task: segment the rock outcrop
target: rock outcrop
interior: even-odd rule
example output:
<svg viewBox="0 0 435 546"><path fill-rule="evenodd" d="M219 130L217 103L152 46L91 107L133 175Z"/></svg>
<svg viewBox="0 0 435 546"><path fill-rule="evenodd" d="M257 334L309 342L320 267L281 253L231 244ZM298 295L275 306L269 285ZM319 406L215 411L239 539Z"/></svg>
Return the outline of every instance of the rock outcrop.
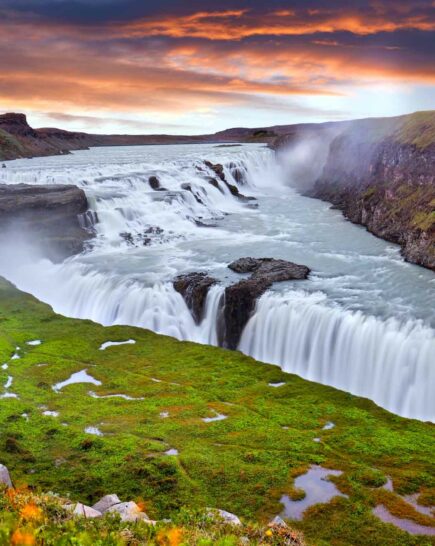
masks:
<svg viewBox="0 0 435 546"><path fill-rule="evenodd" d="M68 256L82 251L86 242L93 236L91 230L84 227L88 222L88 205L86 196L83 190L71 185L50 185L42 186L20 184L16 185L0 185L0 244L8 243L14 238L18 237L37 245L42 250L44 255L54 260L61 260Z"/></svg>
<svg viewBox="0 0 435 546"><path fill-rule="evenodd" d="M196 323L201 322L204 314L204 310L207 294L211 286L217 283L217 280L209 276L205 273L197 272L179 276L175 279L173 284L176 291L182 295L188 306Z"/></svg>
<svg viewBox="0 0 435 546"><path fill-rule="evenodd" d="M302 190L306 195L329 201L351 221L364 226L374 235L400 245L406 260L435 270L435 110L392 118L369 119L303 128L279 138L274 144L275 149L284 151L301 142L311 143L316 139L331 143L326 149L326 162L310 188Z"/></svg>
<svg viewBox="0 0 435 546"><path fill-rule="evenodd" d="M401 246L403 255L406 260L435 270L435 143L423 149L409 143L404 144L388 139L374 145L367 143L357 143L345 134L333 141L329 157L322 176L316 183L309 195L329 201L339 208L350 221L363 225L373 234ZM356 154L359 159L358 164L348 159ZM364 156L368 158L367 163L363 161Z"/></svg>
<svg viewBox="0 0 435 546"><path fill-rule="evenodd" d="M256 302L261 295L276 282L307 279L310 272L308 267L283 260L277 260L270 258L242 258L231 263L228 267L236 273L250 273L249 277L225 288L218 320L218 345L231 349L236 349L239 343L242 332L254 310ZM173 283L174 287L184 298L195 320L199 325L204 315L204 308L208 292L211 286L219 282L203 272L196 272L177 277Z"/></svg>
<svg viewBox="0 0 435 546"><path fill-rule="evenodd" d="M226 178L223 165L219 164L214 164L209 161L204 161L205 166L215 173L220 182L224 184L228 189L233 196L243 201L247 202L256 200L256 198L252 196L247 196L241 193L236 185L229 183ZM215 178L210 177L208 180L209 183L218 189L222 192L219 181Z"/></svg>
<svg viewBox="0 0 435 546"><path fill-rule="evenodd" d="M309 267L282 260L277 260L270 258L257 259L253 258L242 258L227 266L237 273L251 273L251 276L225 289L225 303L223 313L223 320L224 330L221 334L221 343L225 348L236 349L239 343L242 332L254 310L256 302L262 294L276 282L307 279L310 272Z"/></svg>

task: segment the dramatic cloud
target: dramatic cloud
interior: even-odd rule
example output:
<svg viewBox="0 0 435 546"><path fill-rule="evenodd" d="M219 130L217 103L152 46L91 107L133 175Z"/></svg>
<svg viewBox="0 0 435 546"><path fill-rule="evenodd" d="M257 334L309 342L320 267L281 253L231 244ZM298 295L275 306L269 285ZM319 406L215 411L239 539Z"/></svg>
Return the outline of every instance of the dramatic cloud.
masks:
<svg viewBox="0 0 435 546"><path fill-rule="evenodd" d="M41 112L67 112L61 115L47 114L43 120L88 129L94 124L103 129L107 126L128 132L154 132L160 128L177 132L197 132L198 128L220 129L235 124L263 125L296 120L320 120L382 113L389 114L434 107L435 67L435 7L432 1L379 0L346 2L338 0L322 1L199 1L163 0L159 2L136 0L1 0L0 9L0 110L27 110L42 116ZM360 101L365 94L372 101ZM379 99L372 103L375 90Z"/></svg>

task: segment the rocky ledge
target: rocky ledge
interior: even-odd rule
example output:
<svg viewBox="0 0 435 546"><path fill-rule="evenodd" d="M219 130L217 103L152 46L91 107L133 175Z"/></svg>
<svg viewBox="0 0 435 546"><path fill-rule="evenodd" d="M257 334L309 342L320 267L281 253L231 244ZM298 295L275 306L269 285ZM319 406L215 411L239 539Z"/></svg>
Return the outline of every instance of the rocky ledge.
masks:
<svg viewBox="0 0 435 546"><path fill-rule="evenodd" d="M88 211L88 203L85 193L74 185L33 185L19 184L17 185L0 185L0 243L6 244L19 238L39 248L45 256L57 261L82 251L86 242L92 237L92 226L96 217Z"/></svg>
<svg viewBox="0 0 435 546"><path fill-rule="evenodd" d="M273 283L294 280L302 280L308 278L310 271L308 267L283 260L278 260L271 258L239 258L228 266L233 272L251 275L225 288L221 304L220 320L218 326L218 337L219 345L231 349L236 349L239 343L242 332L253 312L257 301ZM219 281L203 272L196 272L177 277L174 281L174 287L184 298L197 324L203 319L205 302L208 290Z"/></svg>

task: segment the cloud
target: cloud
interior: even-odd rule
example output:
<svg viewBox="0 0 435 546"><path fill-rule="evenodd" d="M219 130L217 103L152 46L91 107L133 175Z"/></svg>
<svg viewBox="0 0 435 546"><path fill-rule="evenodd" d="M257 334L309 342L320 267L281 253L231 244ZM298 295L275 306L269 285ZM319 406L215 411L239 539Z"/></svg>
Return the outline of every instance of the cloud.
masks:
<svg viewBox="0 0 435 546"><path fill-rule="evenodd" d="M170 116L177 119L189 117L190 127L201 124L198 117L211 110L224 114L231 120L236 109L278 113L317 119L325 116L342 117L352 94L375 84L408 86L435 86L435 17L432 2L417 0L413 2L385 0L343 2L345 0L269 1L193 0L188 3L177 0L146 1L138 0L74 0L0 0L0 108L43 110L62 116L65 121L88 128L95 124L117 124L122 122L128 131L136 129L136 117L149 121L147 127L153 131L155 119L161 119L165 128L183 129L183 124L168 121ZM61 123L63 118L51 118Z"/></svg>

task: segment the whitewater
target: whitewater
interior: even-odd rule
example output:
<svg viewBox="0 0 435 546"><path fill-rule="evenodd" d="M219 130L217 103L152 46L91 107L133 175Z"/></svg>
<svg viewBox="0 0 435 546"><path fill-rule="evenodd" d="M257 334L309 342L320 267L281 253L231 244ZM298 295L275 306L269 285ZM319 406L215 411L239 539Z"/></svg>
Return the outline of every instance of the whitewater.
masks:
<svg viewBox="0 0 435 546"><path fill-rule="evenodd" d="M142 327L183 340L216 345L218 318L225 286L241 279L226 267L231 261L244 256L280 258L309 266L312 271L309 280L278 283L261 297L240 339L239 349L258 360L280 366L284 371L365 397L401 416L435 422L435 318L433 312L435 281L433 273L403 261L397 246L377 238L347 221L326 203L300 195L295 188L299 186L288 166L292 157L280 162L272 151L262 145L219 146L195 145L96 148L63 156L10 161L0 172L0 184L75 184L85 191L92 212L81 218L82 224L95 228L95 238L85 252L56 265L40 256L34 245L29 246L24 233L1 252L0 274L66 316L90 319L105 325L124 324ZM172 281L176 275L203 270L222 281L208 293L203 321L197 325L180 294L173 289ZM217 176L204 161L223 164L226 179L244 195L257 197L255 202L238 199L225 184L209 182ZM155 191L150 184L150 176L159 179L162 191Z"/></svg>

